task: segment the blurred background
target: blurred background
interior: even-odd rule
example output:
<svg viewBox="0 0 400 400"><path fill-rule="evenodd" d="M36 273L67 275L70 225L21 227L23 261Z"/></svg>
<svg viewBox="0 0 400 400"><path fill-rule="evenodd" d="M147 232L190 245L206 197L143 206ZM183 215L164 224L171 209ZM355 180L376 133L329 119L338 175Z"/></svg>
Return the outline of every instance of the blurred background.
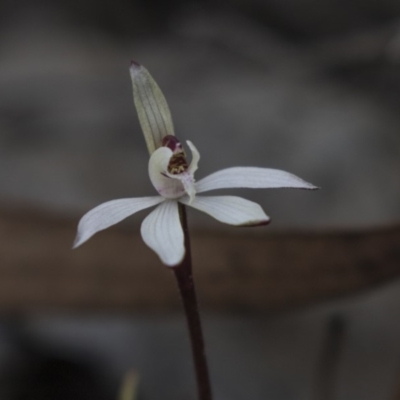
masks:
<svg viewBox="0 0 400 400"><path fill-rule="evenodd" d="M400 222L400 3L395 0L285 0L164 1L126 0L0 1L0 203L6 211L10 205L73 219L76 224L82 214L105 200L155 194L147 175L148 154L135 112L128 68L131 59L145 65L159 84L169 102L178 138L193 141L202 155L198 179L220 168L238 165L263 166L287 170L323 188L319 192L275 191L238 191L263 206L273 223L266 229L273 234L290 230L364 230ZM395 283L361 295L283 313L252 312L222 313L207 309L203 315L215 400L331 400L400 399L400 287ZM0 398L5 400L24 399L116 399L123 376L131 368L140 375L138 400L196 399L185 325L180 313L130 313L122 312L71 313L23 312L4 311L0 328ZM224 232L230 229L195 211L188 214L193 231ZM137 232L143 213L130 219L125 228ZM67 235L64 246L68 249L74 238Z"/></svg>

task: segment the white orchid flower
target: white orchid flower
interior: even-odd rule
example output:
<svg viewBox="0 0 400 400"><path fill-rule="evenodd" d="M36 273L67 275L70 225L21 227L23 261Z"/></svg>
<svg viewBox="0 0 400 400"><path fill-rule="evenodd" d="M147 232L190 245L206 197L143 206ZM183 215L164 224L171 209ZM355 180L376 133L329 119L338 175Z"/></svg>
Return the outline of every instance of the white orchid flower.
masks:
<svg viewBox="0 0 400 400"><path fill-rule="evenodd" d="M96 233L109 227L121 221L127 217L139 211L157 205L159 206L145 218L141 226L141 234L144 241L149 247L157 253L163 263L169 266L179 265L185 255L184 236L178 210L178 202L193 207L210 215L221 222L237 226L250 226L263 225L269 223L269 218L258 204L240 197L232 196L198 196L197 194L217 189L232 188L292 188L315 189L316 187L291 174L280 170L252 167L237 167L220 170L196 182L194 178L194 173L197 169L200 156L194 145L189 141L187 143L192 152L192 159L190 165L188 165L182 146L175 136L166 136L163 140L163 146L157 149L151 156L149 162L149 177L160 196L113 200L102 204L88 212L79 223L77 236L74 247L81 245Z"/></svg>
<svg viewBox="0 0 400 400"><path fill-rule="evenodd" d="M296 176L281 170L253 167L236 167L220 170L196 182L194 176L201 155L191 141L186 142L192 153L190 165L181 144L173 134L172 122L166 102L160 90L146 70L137 64L133 64L131 71L134 86L135 102L148 147L151 154L148 167L149 177L159 196L113 200L99 205L83 216L79 223L74 248L78 247L98 232L107 228L144 209L158 205L144 220L141 226L141 234L144 241L159 257L164 264L172 267L180 264L185 254L184 237L178 207L178 202L204 212L221 222L236 226L254 226L268 224L269 218L258 204L237 196L198 196L197 194L217 189L234 188L286 188L317 189L314 185L308 183ZM152 107L152 102L159 107ZM163 113L159 112L161 106Z"/></svg>

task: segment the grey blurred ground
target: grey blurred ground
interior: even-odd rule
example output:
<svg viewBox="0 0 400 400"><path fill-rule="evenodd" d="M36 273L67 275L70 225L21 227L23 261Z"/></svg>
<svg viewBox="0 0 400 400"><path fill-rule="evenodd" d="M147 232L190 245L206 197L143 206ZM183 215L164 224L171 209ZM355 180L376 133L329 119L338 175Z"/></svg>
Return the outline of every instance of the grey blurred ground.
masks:
<svg viewBox="0 0 400 400"><path fill-rule="evenodd" d="M392 0L355 2L295 0L287 1L178 2L160 3L131 2L97 3L88 1L52 4L41 2L0 3L0 200L32 204L78 215L105 200L154 194L147 176L147 154L134 109L128 70L131 57L145 65L157 80L170 103L178 137L195 142L202 156L198 177L227 166L242 165L268 166L292 172L323 188L317 193L281 191L246 191L245 196L262 204L274 223L268 229L295 227L344 227L388 224L400 220L400 116L398 107L400 96L400 4ZM287 400L311 398L323 335L331 312L339 310L346 318L348 328L335 397L341 400L392 400L400 370L400 298L397 285L370 296L280 317L255 316L247 317L207 316L207 338L217 399ZM104 355L111 374L118 377L127 367L137 367L142 374L143 399L183 399L192 398L192 380L184 327L178 317L153 318L31 318L27 328L37 335L74 346L87 347ZM192 227L221 228L216 222L190 213ZM4 361L12 348L4 344Z"/></svg>

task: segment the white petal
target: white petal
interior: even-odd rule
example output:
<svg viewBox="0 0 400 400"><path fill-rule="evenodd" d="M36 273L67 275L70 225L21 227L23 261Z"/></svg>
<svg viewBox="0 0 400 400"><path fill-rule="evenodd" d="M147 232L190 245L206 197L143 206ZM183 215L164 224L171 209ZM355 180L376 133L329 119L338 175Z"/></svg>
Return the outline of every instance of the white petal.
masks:
<svg viewBox="0 0 400 400"><path fill-rule="evenodd" d="M158 204L165 200L161 197L155 197L131 198L125 199L113 200L100 205L91 210L82 217L78 225L78 232L73 247L76 248L86 241L96 233L109 227L121 221L134 213Z"/></svg>
<svg viewBox="0 0 400 400"><path fill-rule="evenodd" d="M199 193L216 189L233 188L290 188L313 189L317 189L317 187L290 173L281 170L253 167L235 167L231 168L225 169L216 172L202 179L196 183L196 191Z"/></svg>
<svg viewBox="0 0 400 400"><path fill-rule="evenodd" d="M221 222L238 226L249 226L264 225L269 222L269 218L258 204L240 197L232 196L209 196L205 197L201 196L197 196L191 204L186 196L178 201L191 206L210 215Z"/></svg>
<svg viewBox="0 0 400 400"><path fill-rule="evenodd" d="M191 141L187 141L187 144L190 149L192 153L192 159L189 168L189 172L193 175L198 168L198 163L200 159L200 155L197 149L193 144Z"/></svg>
<svg viewBox="0 0 400 400"><path fill-rule="evenodd" d="M163 263L169 266L174 266L179 264L183 259L185 252L183 231L181 226L177 202L173 200L167 200L149 214L142 223L141 230L142 237L144 241L151 249L157 253Z"/></svg>
<svg viewBox="0 0 400 400"><path fill-rule="evenodd" d="M159 147L150 157L148 169L151 182L160 195L166 198L177 198L185 194L185 190L183 185L180 180L168 173L168 165L173 154L172 150L167 147Z"/></svg>
<svg viewBox="0 0 400 400"><path fill-rule="evenodd" d="M174 135L173 123L168 105L160 89L148 71L142 65L132 62L130 71L133 87L134 101L149 152L151 154L159 147L161 146L162 138L167 135Z"/></svg>

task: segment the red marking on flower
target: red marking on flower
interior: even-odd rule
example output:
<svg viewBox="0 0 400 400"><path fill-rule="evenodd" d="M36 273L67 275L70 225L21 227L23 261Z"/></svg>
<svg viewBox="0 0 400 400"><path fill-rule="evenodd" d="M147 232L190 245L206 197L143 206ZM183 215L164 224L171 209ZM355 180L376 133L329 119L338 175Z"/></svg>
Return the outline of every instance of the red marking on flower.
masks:
<svg viewBox="0 0 400 400"><path fill-rule="evenodd" d="M182 146L182 145L178 139L173 135L168 135L162 138L162 146L170 148L174 153L183 151Z"/></svg>

